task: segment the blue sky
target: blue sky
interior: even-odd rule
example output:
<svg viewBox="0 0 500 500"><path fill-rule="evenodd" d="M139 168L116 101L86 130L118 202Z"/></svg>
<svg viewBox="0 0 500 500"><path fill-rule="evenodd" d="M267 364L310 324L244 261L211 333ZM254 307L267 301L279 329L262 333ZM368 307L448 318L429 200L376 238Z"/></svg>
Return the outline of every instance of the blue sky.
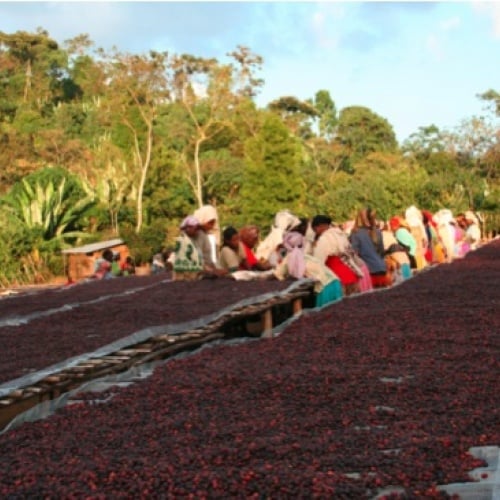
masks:
<svg viewBox="0 0 500 500"><path fill-rule="evenodd" d="M281 96L295 96L301 99L312 98L317 90L328 89L338 109L353 105L365 106L390 121L400 143L420 127L435 124L441 129L452 130L465 119L486 114L486 105L476 95L492 88L500 92L500 3L490 2L164 2L0 2L0 31L12 33L18 30L33 31L42 26L59 43L86 32L97 46L106 49L116 46L121 51L142 53L152 49L214 57L227 62L226 54L242 44L265 59L261 76L266 82L256 102L262 106Z"/></svg>

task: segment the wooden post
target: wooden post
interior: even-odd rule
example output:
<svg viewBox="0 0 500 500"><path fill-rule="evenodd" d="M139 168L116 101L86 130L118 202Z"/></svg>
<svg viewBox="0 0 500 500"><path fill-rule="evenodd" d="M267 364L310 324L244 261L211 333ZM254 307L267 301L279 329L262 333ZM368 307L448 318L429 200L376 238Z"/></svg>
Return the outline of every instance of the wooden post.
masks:
<svg viewBox="0 0 500 500"><path fill-rule="evenodd" d="M273 328L272 316L272 312L271 308L269 308L264 311L261 316L262 324L262 337L267 338L271 337L272 328Z"/></svg>
<svg viewBox="0 0 500 500"><path fill-rule="evenodd" d="M302 299L300 298L296 298L298 299L293 300L292 304L293 308L293 315L296 316L300 314L302 310Z"/></svg>

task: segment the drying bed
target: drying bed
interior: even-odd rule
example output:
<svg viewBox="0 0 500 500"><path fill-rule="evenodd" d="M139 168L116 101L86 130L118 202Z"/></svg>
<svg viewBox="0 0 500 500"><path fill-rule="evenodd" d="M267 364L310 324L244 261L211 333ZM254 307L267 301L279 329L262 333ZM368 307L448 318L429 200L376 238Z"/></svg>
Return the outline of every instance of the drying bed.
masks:
<svg viewBox="0 0 500 500"><path fill-rule="evenodd" d="M256 281L244 282L227 279L205 280L194 282L175 282L155 277L128 277L80 284L70 288L10 297L0 300L0 341L2 348L0 355L0 385L59 362L94 350L144 329L167 324L178 324L212 314L239 301L268 293L277 293L289 287L291 282L267 281Z"/></svg>
<svg viewBox="0 0 500 500"><path fill-rule="evenodd" d="M397 288L350 298L316 312L304 313L278 336L235 346L220 346L160 365L149 378L125 388L110 389L99 395L82 395L80 403L68 406L46 420L26 424L0 436L0 494L5 497L92 498L190 497L195 498L372 498L385 492L395 498L437 498L449 496L439 485L471 481L468 471L487 464L468 453L472 446L499 446L500 396L497 390L500 353L499 287L500 277L500 241L495 241L461 260L420 274Z"/></svg>

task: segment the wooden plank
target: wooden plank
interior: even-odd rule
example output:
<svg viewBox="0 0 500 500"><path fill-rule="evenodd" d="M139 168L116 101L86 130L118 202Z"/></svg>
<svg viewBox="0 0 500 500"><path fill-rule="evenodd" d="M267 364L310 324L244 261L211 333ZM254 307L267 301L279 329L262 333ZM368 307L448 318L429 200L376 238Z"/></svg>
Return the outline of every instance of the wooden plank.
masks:
<svg viewBox="0 0 500 500"><path fill-rule="evenodd" d="M85 364L93 366L99 366L106 363L106 361L102 359L98 358L99 359L91 359L86 361Z"/></svg>
<svg viewBox="0 0 500 500"><path fill-rule="evenodd" d="M9 392L9 397L15 399L19 399L23 397L23 390L21 389L17 389L19 390L15 390L10 393Z"/></svg>
<svg viewBox="0 0 500 500"><path fill-rule="evenodd" d="M134 349L134 353L137 354L146 354L152 352L154 349L150 347L146 348L138 348Z"/></svg>
<svg viewBox="0 0 500 500"><path fill-rule="evenodd" d="M47 377L43 379L42 378L42 382L51 384L58 383L64 378L62 375L51 375Z"/></svg>
<svg viewBox="0 0 500 500"><path fill-rule="evenodd" d="M113 358L106 358L106 361L110 364L111 364L115 365L124 363L126 361L132 359L130 358L117 358L119 359Z"/></svg>
<svg viewBox="0 0 500 500"><path fill-rule="evenodd" d="M26 393L34 393L38 394L42 392L46 391L46 389L39 387L34 386L32 387L28 387L23 391Z"/></svg>

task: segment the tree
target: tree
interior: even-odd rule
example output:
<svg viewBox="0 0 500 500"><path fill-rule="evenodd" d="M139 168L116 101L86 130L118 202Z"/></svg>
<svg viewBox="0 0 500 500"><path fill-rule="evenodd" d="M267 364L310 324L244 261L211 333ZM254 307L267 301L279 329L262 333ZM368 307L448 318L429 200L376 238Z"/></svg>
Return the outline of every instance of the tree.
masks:
<svg viewBox="0 0 500 500"><path fill-rule="evenodd" d="M194 127L194 136L192 140L192 164L186 156L186 166L192 173L189 180L195 194L198 206L203 206L203 177L200 159L201 148L208 141L212 139L232 125L227 112L235 100L231 90L231 70L230 66L221 65L214 59L197 58L186 55L175 59L173 66L175 70L175 82L178 98L184 107ZM192 165L192 169L188 168Z"/></svg>
<svg viewBox="0 0 500 500"><path fill-rule="evenodd" d="M3 171L1 177L10 184L18 179L13 170L22 170L26 174L40 166L38 148L44 149L39 131L47 128L55 105L64 99L64 82L67 76L67 57L65 52L61 50L56 42L50 38L47 32L40 29L34 34L19 31L13 34L0 33L0 130L2 146L0 156Z"/></svg>
<svg viewBox="0 0 500 500"><path fill-rule="evenodd" d="M222 64L215 59L200 58L185 54L174 58L172 63L174 92L177 102L181 103L185 110L193 127L190 139L181 154L186 169L190 174L188 178L193 190L198 207L204 204L204 196L203 189L205 181L201 157L204 150L210 149L209 145L224 135L233 134L234 129L233 114L237 109L241 118L246 107L240 106L254 96L262 81L254 76L254 72L259 69L262 60L259 56L252 54L248 48L239 46L237 50L227 54L237 63Z"/></svg>
<svg viewBox="0 0 500 500"><path fill-rule="evenodd" d="M245 214L252 214L252 220L261 225L267 225L277 211L286 208L293 210L300 207L302 189L299 173L299 145L296 139L290 135L288 130L276 115L269 114L266 118L260 131L256 137L249 138L245 146L246 161L240 193L241 197L241 212Z"/></svg>
<svg viewBox="0 0 500 500"><path fill-rule="evenodd" d="M403 144L402 150L406 153L410 153L414 155L418 158L428 158L431 154L441 152L445 150L445 134L436 126L434 124L424 127L419 127L417 132L411 134L407 140Z"/></svg>
<svg viewBox="0 0 500 500"><path fill-rule="evenodd" d="M113 141L127 153L127 162L134 174L134 181L137 195L136 202L136 233L140 232L143 222L143 192L151 162L151 158L155 133L155 123L159 107L169 100L170 96L166 72L167 54L152 51L147 55L134 55L115 51L109 56L101 52L105 67L105 72L109 79L106 95L102 102L102 109L105 113L113 132Z"/></svg>
<svg viewBox="0 0 500 500"><path fill-rule="evenodd" d="M109 223L115 235L119 235L120 231L119 220L119 214L124 204L128 201L135 201L137 197L137 193L134 187L134 178L133 173L127 168L127 164L122 150L112 143L108 134L97 140L93 150L94 161L92 167L88 169L85 176L89 186L95 186L93 188L97 201L105 208L109 216Z"/></svg>
<svg viewBox="0 0 500 500"><path fill-rule="evenodd" d="M495 112L497 116L500 116L500 93L492 89L489 89L489 90L483 93L478 96L479 98L492 104L493 104Z"/></svg>
<svg viewBox="0 0 500 500"><path fill-rule="evenodd" d="M4 64L10 61L11 91L22 95L22 103L31 103L35 106L42 107L48 102L56 102L61 96L62 84L67 64L66 53L60 49L57 43L51 39L46 31L39 29L35 35L22 31L9 35L0 31L0 47L7 48L7 53L2 58Z"/></svg>
<svg viewBox="0 0 500 500"><path fill-rule="evenodd" d="M459 182L466 198L466 208L478 210L483 208L476 203L484 199L485 185L495 180L498 175L499 166L489 162L499 148L500 135L497 127L483 117L473 117L462 122L455 130L447 134L447 149L454 157L460 169L460 177Z"/></svg>
<svg viewBox="0 0 500 500"><path fill-rule="evenodd" d="M318 128L320 137L330 141L335 135L338 123L338 119L336 107L334 102L327 90L319 90L315 95L315 97L312 103L317 111L319 116Z"/></svg>
<svg viewBox="0 0 500 500"><path fill-rule="evenodd" d="M352 106L341 109L339 119L336 140L348 148L351 152L350 163L351 167L360 159L372 152L387 152L389 153L398 151L398 145L395 134L392 127L386 119L378 115L366 107L358 106Z"/></svg>
<svg viewBox="0 0 500 500"><path fill-rule="evenodd" d="M302 101L292 96L285 96L277 99L268 104L268 109L277 113L285 124L295 136L305 139L310 138L313 134L311 127L313 119L317 118L319 114L317 110L311 102Z"/></svg>

